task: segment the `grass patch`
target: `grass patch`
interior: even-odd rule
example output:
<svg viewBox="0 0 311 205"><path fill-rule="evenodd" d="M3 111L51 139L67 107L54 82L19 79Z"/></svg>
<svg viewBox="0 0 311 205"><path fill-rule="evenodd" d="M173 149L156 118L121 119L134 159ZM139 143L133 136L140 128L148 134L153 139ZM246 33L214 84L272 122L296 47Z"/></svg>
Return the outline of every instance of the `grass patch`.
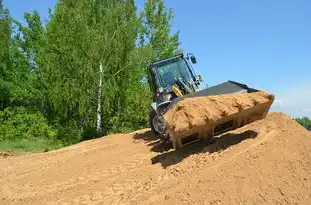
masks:
<svg viewBox="0 0 311 205"><path fill-rule="evenodd" d="M58 149L69 145L62 143L58 141L58 142L52 140L46 139L41 139L43 138L40 139L29 139L13 140L15 141L10 140L6 140L0 141L0 152L45 152Z"/></svg>

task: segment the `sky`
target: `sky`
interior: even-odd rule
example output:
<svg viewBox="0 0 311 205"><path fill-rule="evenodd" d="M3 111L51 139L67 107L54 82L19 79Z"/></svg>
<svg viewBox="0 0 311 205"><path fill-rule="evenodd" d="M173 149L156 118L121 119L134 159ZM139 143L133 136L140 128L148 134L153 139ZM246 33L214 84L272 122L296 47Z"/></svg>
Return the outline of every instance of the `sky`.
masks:
<svg viewBox="0 0 311 205"><path fill-rule="evenodd" d="M181 47L185 53L190 52L197 57L198 63L194 66L196 73L202 75L206 84L212 86L228 80L244 83L251 87L275 94L276 99L270 111L281 111L293 117L311 116L311 0L234 0L225 0L221 1L213 0L180 1L174 0L165 0L165 4L174 11L174 18L172 22L173 32L180 31ZM25 1L17 0L4 0L4 6L10 10L12 16L18 20L23 21L24 12L29 12L37 8L44 20L48 20L48 8L53 8L58 0L29 0ZM136 0L138 10L143 8L144 0Z"/></svg>

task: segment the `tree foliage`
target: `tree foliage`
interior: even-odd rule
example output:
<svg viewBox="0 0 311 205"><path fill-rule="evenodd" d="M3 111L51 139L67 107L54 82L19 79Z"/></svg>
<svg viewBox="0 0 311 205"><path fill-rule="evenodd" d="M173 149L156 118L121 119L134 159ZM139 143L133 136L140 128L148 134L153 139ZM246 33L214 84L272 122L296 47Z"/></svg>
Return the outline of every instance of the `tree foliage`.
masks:
<svg viewBox="0 0 311 205"><path fill-rule="evenodd" d="M141 47L147 44L151 45L152 50L154 55L154 59L159 59L168 57L178 52L178 48L180 44L179 39L179 30L171 36L171 21L173 18L173 10L167 8L162 0L149 0L145 2L144 9L140 15L140 19L141 23L140 30L139 43Z"/></svg>
<svg viewBox="0 0 311 205"><path fill-rule="evenodd" d="M2 77L1 79L0 77L0 108L2 108L3 109L6 105L9 99L10 93L10 87L12 75L12 73L10 70L10 51L11 37L10 39L11 33L11 27L10 25L11 21L8 10L3 8L2 0L0 0L0 73Z"/></svg>
<svg viewBox="0 0 311 205"><path fill-rule="evenodd" d="M46 118L39 112L35 109L33 109L22 107L17 107L13 108L9 107L0 112L0 140L16 140L27 139L42 138L53 139L57 137L57 130L50 126Z"/></svg>
<svg viewBox="0 0 311 205"><path fill-rule="evenodd" d="M307 117L302 117L304 118L295 118L295 119L299 124L303 126L307 129L311 131L311 119Z"/></svg>
<svg viewBox="0 0 311 205"><path fill-rule="evenodd" d="M148 115L152 96L148 85L140 80L146 75L146 67L153 60L160 58L167 57L176 53L180 44L178 39L179 31L171 35L172 10L167 8L161 0L147 0L143 11L138 14L134 0L117 1L113 0L83 0L79 1L69 0L59 0L55 8L49 12L50 18L44 25L39 14L36 10L31 13L25 13L25 25L11 18L8 10L3 8L2 0L0 0L0 52L1 62L0 72L2 77L0 81L0 119L1 123L0 132L0 140L17 139L49 139L72 143L110 133L131 131L148 126ZM101 128L98 134L98 124Z"/></svg>

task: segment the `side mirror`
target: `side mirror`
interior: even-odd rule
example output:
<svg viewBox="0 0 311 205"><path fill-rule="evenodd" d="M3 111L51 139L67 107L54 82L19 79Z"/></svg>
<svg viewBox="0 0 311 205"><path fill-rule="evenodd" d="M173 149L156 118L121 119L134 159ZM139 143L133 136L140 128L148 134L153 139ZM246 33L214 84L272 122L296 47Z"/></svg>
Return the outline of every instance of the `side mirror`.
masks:
<svg viewBox="0 0 311 205"><path fill-rule="evenodd" d="M194 65L195 63L196 65L197 61L195 57L192 53L187 53L187 60L189 60L189 58Z"/></svg>
<svg viewBox="0 0 311 205"><path fill-rule="evenodd" d="M195 64L197 63L197 61L195 57L196 56L191 56L190 58L192 63Z"/></svg>

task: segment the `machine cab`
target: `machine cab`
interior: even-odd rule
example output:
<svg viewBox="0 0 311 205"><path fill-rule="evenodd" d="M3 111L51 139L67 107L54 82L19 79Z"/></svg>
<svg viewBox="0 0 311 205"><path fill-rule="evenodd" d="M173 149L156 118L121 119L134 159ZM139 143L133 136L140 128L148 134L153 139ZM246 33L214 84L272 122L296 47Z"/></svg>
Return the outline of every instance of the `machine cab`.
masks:
<svg viewBox="0 0 311 205"><path fill-rule="evenodd" d="M179 55L169 58L157 61L151 64L148 69L148 74L149 84L152 92L154 93L155 97L159 97L165 95L172 94L172 89L173 85L179 85L179 89L184 89L181 87L188 87L194 92L198 90L198 85L200 84L201 76L196 76L194 71L190 64L189 58L192 63L196 63L196 59L193 55L189 57L185 58L183 54L179 54ZM165 99L160 100L165 102Z"/></svg>

